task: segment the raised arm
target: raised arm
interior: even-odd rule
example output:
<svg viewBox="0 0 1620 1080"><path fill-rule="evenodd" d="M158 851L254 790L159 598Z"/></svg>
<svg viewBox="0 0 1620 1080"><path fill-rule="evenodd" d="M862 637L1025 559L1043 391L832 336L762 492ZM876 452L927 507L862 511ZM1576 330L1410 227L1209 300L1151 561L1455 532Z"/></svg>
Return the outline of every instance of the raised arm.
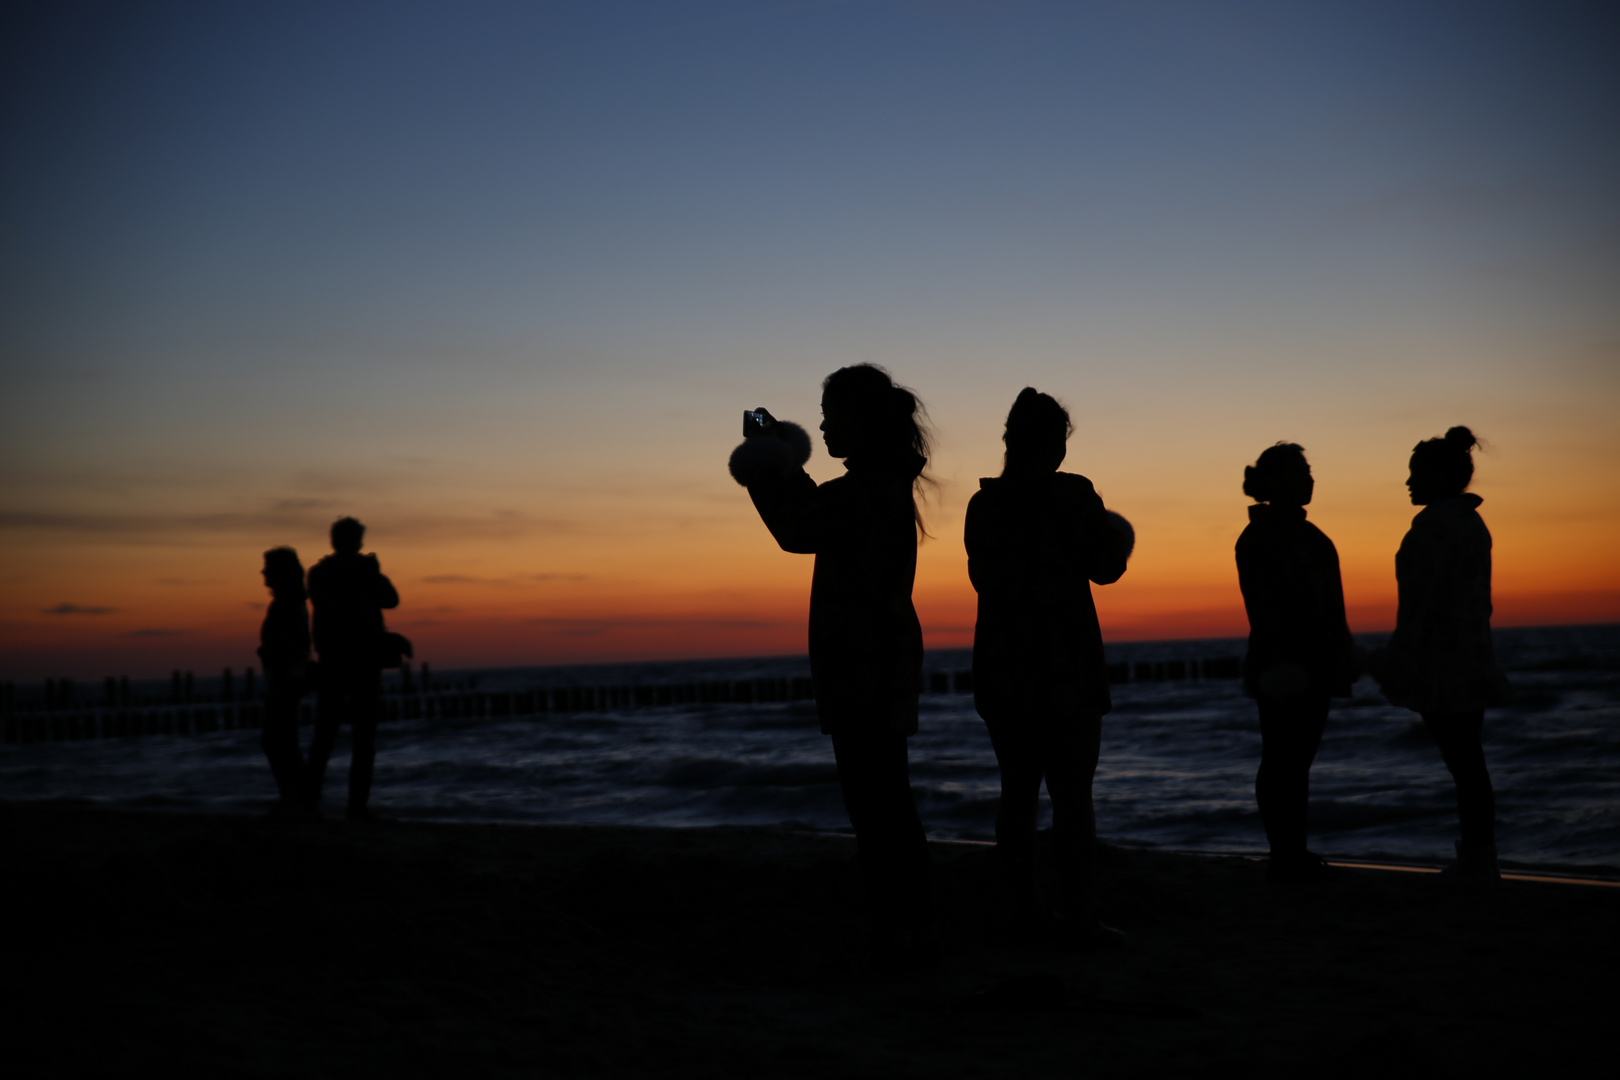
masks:
<svg viewBox="0 0 1620 1080"><path fill-rule="evenodd" d="M733 478L746 487L755 506L766 526L783 549L792 553L814 554L819 550L826 516L826 496L802 468L810 455L809 435L796 424L772 419L766 433L745 439L732 453L728 466Z"/></svg>
<svg viewBox="0 0 1620 1080"><path fill-rule="evenodd" d="M791 553L814 554L818 552L824 529L825 499L812 478L798 466L776 478L747 486L749 495L767 528L782 549Z"/></svg>

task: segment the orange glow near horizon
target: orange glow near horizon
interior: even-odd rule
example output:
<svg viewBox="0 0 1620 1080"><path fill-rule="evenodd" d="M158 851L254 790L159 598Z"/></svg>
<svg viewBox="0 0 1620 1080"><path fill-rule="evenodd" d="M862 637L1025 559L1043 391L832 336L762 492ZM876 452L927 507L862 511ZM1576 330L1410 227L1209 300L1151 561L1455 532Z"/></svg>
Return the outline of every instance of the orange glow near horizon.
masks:
<svg viewBox="0 0 1620 1080"><path fill-rule="evenodd" d="M693 499L706 512L664 526L602 519L576 537L566 530L539 540L518 524L457 541L427 529L423 538L390 530L387 517L372 515L367 547L377 552L404 599L388 625L412 638L422 659L441 669L804 653L811 559L777 550L741 491L727 482L712 484ZM161 676L175 667L205 672L256 665L253 651L266 597L257 575L262 545L223 535L88 537L40 527L8 544L11 563L31 566L27 580L10 582L0 638L5 678ZM1125 579L1094 591L1108 641L1243 637L1247 630L1230 550L1244 521L1244 499L1225 496L1190 502L1177 513L1109 498L1138 528L1138 546ZM1598 529L1589 524L1575 543L1564 525L1498 496L1486 473L1484 514L1496 537L1496 626L1620 621L1620 574ZM1319 498L1312 516L1339 545L1352 629L1362 633L1389 630L1394 618L1393 552L1414 508L1386 498L1373 508L1334 498L1334 486L1318 462ZM921 545L915 599L931 649L970 648L975 608L959 537L964 485L946 482L929 507L931 537ZM323 508L308 508L269 540L294 542L308 566L324 551ZM822 459L812 465L823 479L837 467Z"/></svg>

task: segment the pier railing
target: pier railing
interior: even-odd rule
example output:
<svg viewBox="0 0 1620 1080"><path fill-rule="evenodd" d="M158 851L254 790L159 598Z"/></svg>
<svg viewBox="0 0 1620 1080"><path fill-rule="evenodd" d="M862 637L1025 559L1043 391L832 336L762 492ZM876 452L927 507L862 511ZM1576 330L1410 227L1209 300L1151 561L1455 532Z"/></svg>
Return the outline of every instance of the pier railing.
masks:
<svg viewBox="0 0 1620 1080"><path fill-rule="evenodd" d="M70 680L51 680L38 695L19 694L15 683L0 683L0 719L4 743L11 744L158 735L183 735L261 727L264 706L249 669L237 694L231 678L222 679L218 693L193 695L190 675L175 678L170 695L131 695L128 680L106 680L101 697L81 697ZM517 690L480 690L475 676L434 682L425 665L421 677L413 679L409 669L384 679L383 720L516 718L573 713L716 704L782 703L814 699L812 681L806 677L778 677L651 684L538 686ZM1240 676L1240 660L1234 657L1113 663L1108 669L1111 683L1230 679ZM924 676L924 692L936 695L972 693L972 676L969 670L928 670ZM314 694L300 701L301 724L314 723Z"/></svg>

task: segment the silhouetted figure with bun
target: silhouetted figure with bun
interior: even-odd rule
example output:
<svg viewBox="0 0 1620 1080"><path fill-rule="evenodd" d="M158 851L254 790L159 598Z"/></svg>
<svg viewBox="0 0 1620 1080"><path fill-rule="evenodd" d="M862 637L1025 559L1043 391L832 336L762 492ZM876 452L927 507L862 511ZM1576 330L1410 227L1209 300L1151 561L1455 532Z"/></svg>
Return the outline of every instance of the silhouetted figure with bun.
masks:
<svg viewBox="0 0 1620 1080"><path fill-rule="evenodd" d="M309 590L314 609L313 642L319 656L317 725L310 752L308 800L312 808L320 803L326 766L341 724L348 721L351 731L351 758L348 789L348 817L364 819L372 816L367 808L374 767L376 734L381 712L380 677L384 662L385 632L382 610L397 607L399 596L373 554L361 554L365 526L350 516L333 523L330 536L334 551L311 568L308 575Z"/></svg>
<svg viewBox="0 0 1620 1080"><path fill-rule="evenodd" d="M1414 518L1395 558L1399 600L1396 628L1387 646L1369 657L1369 665L1390 702L1419 712L1455 781L1461 829L1456 860L1445 872L1456 880L1493 882L1499 879L1495 842L1494 795L1482 748L1483 709L1510 701L1511 691L1495 657L1491 631L1491 535L1477 511L1483 499L1466 491L1473 474L1472 450L1479 444L1469 428L1458 426L1413 448L1406 485L1413 505L1425 507Z"/></svg>
<svg viewBox="0 0 1620 1080"><path fill-rule="evenodd" d="M262 575L273 596L260 631L261 643L257 651L265 674L266 696L261 729L261 746L269 762L279 793L276 815L293 815L305 808L306 766L298 743L298 707L306 682L311 646L303 567L294 548L278 547L265 551Z"/></svg>
<svg viewBox="0 0 1620 1080"><path fill-rule="evenodd" d="M902 968L930 963L938 949L930 897L930 857L909 784L907 737L917 730L922 657L922 633L911 599L920 522L914 493L927 459L928 440L917 399L876 366L863 364L834 371L823 383L821 428L829 454L845 460L846 474L818 486L801 468L811 450L804 430L758 411L745 424L746 439L730 458L731 474L745 486L770 533L785 551L815 555L809 621L809 647L816 703L822 730L831 737L844 799L857 840L870 920L872 958L880 966Z"/></svg>
<svg viewBox="0 0 1620 1080"><path fill-rule="evenodd" d="M1004 470L998 478L983 478L967 509L965 535L970 577L979 597L972 666L976 709L986 723L1000 771L1001 793L996 822L997 855L1010 906L1009 929L1022 937L1052 938L1087 947L1123 944L1124 934L1099 922L1095 908L1096 829L1091 787L1099 756L1102 716L1112 708L1108 674L1091 584L1109 585L1123 575L1135 538L1125 519L1108 512L1087 477L1058 471L1072 430L1069 414L1054 398L1026 387L1018 396L1006 420ZM1051 910L1038 888L1035 859L1038 800L1043 777L1051 801L1062 891L1057 911Z"/></svg>
<svg viewBox="0 0 1620 1080"><path fill-rule="evenodd" d="M1254 465L1245 467L1243 492L1256 501L1248 510L1250 522L1236 542L1236 561L1251 632L1243 667L1244 691L1257 702L1262 739L1262 757L1255 783L1256 799L1269 844L1268 876L1274 880L1310 880L1330 876L1331 868L1306 846L1309 772L1324 732L1331 696L1347 697L1358 674L1358 656L1347 625L1338 557L1332 541L1306 518L1305 506L1311 502L1315 484L1301 446L1281 441L1264 451Z"/></svg>

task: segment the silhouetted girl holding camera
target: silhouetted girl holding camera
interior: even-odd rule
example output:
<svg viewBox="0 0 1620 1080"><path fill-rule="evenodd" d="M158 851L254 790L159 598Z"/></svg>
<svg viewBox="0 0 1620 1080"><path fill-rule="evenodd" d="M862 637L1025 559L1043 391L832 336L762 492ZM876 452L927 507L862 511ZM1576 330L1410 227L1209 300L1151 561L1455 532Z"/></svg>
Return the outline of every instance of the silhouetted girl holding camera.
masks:
<svg viewBox="0 0 1620 1080"><path fill-rule="evenodd" d="M276 810L277 814L294 814L302 809L306 769L298 741L298 706L305 689L311 646L303 567L294 548L278 547L265 551L262 575L273 596L261 628L261 644L258 650L265 674L266 695L260 740L276 781L280 797Z"/></svg>
<svg viewBox="0 0 1620 1080"><path fill-rule="evenodd" d="M846 474L818 486L801 468L811 452L805 431L759 411L745 421L746 441L731 455L731 474L746 487L767 528L785 551L815 555L809 622L809 647L817 710L823 731L831 736L844 800L856 836L867 898L874 960L883 966L908 967L931 962L938 945L929 896L930 857L909 784L906 738L917 730L922 654L921 629L911 600L920 519L914 493L927 460L928 438L918 400L880 368L865 364L835 370L823 383L821 428L829 454L845 460Z"/></svg>
<svg viewBox="0 0 1620 1080"><path fill-rule="evenodd" d="M1271 850L1267 874L1274 880L1307 880L1329 876L1329 866L1306 846L1309 771L1323 735L1332 696L1349 696L1358 671L1357 653L1347 625L1338 557L1333 542L1305 517L1315 484L1301 446L1281 441L1263 452L1255 464L1244 469L1243 492L1256 501L1248 510L1250 522L1236 543L1238 574L1251 630L1243 668L1245 693L1257 701L1262 740L1261 762L1255 783L1256 799Z"/></svg>
<svg viewBox="0 0 1620 1080"><path fill-rule="evenodd" d="M1000 770L1001 793L996 822L997 853L1010 905L1009 928L1020 936L1056 937L1084 947L1122 944L1125 935L1100 923L1095 911L1096 831L1091 786L1099 755L1102 716L1111 709L1107 667L1090 583L1111 584L1124 573L1134 538L1123 518L1110 514L1086 477L1059 472L1072 426L1067 411L1050 396L1026 387L1018 396L1005 422L1005 467L1000 477L983 479L968 506L965 528L970 577L979 597L973 659L975 705L987 726ZM1062 893L1059 911L1050 911L1036 883L1035 844L1039 793L1044 778L1051 803Z"/></svg>
<svg viewBox="0 0 1620 1080"><path fill-rule="evenodd" d="M1473 474L1472 450L1478 443L1469 428L1458 426L1413 448L1406 485L1413 505L1425 507L1414 518L1395 558L1399 600L1396 628L1388 644L1368 661L1390 702L1419 712L1455 781L1461 829L1456 862L1445 871L1453 878L1491 882L1499 879L1494 830L1494 794L1482 750L1483 709L1508 702L1512 694L1496 661L1489 623L1491 612L1491 535L1476 509L1484 500L1466 491Z"/></svg>

